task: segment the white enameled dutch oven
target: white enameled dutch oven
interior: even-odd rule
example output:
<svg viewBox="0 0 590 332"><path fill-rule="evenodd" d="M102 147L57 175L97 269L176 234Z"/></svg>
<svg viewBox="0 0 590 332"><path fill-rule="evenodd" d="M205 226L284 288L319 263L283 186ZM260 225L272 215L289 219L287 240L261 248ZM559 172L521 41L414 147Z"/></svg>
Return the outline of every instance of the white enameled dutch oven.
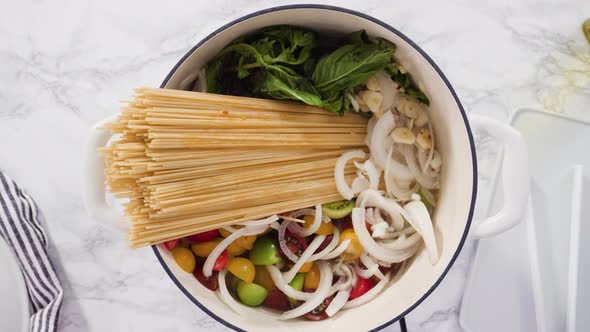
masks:
<svg viewBox="0 0 590 332"><path fill-rule="evenodd" d="M240 316L226 307L214 293L204 287L190 274L182 272L164 246L153 246L153 251L170 278L193 303L222 324L236 330L261 331L324 331L328 330L351 331L363 331L380 329L398 320L416 307L438 286L457 257L470 231L476 237L490 236L510 228L519 220L528 195L528 181L525 146L517 133L508 126L492 120L473 117L468 118L451 85L440 69L428 55L404 34L387 24L367 15L342 8L320 5L292 5L263 10L240 18L216 30L190 50L176 65L161 84L162 88L189 89L193 86L200 69L217 53L236 38L267 26L280 24L295 25L322 32L344 34L363 29L371 36L383 38L397 44L396 56L401 63L424 88L431 101L430 109L438 146L443 162L440 198L433 218L440 252L440 260L433 266L423 250L380 296L366 305L350 310L341 311L330 319L318 322L301 320L280 321L279 315L261 308L245 308L247 314ZM476 130L486 131L504 146L503 178L505 186L505 205L497 214L485 220L472 223L477 191L477 168L475 147L472 133ZM85 199L91 217L102 220L121 220L121 214L106 202L103 171L104 163L95 150L107 143L109 136L103 132L94 131L90 140L87 162L88 175Z"/></svg>

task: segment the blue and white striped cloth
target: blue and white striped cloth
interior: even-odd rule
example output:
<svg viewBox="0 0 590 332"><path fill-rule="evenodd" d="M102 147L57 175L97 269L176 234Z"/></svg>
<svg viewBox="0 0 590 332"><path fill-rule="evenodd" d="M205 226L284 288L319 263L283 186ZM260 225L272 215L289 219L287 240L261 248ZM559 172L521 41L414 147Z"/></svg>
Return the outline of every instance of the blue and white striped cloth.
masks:
<svg viewBox="0 0 590 332"><path fill-rule="evenodd" d="M63 290L56 273L50 261L47 251L47 238L39 220L39 216L36 204L29 195L22 190L14 181L0 171L0 234L6 241L11 248L17 260L27 286L29 296L31 312L30 327L32 332L43 331L56 331L63 295Z"/></svg>

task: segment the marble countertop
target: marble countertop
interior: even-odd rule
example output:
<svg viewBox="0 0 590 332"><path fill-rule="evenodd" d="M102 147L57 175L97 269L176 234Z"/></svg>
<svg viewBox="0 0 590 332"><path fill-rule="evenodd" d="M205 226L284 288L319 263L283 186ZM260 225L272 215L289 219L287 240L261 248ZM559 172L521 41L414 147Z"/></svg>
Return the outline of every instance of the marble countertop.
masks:
<svg viewBox="0 0 590 332"><path fill-rule="evenodd" d="M66 292L60 325L62 331L136 331L226 330L222 326L195 307L178 291L160 267L150 249L128 250L123 234L87 218L82 204L81 191L84 175L81 161L90 125L117 111L119 104L137 86L157 86L180 57L212 29L256 9L290 3L278 1L218 0L213 3L205 1L90 1L26 1L3 3L0 20L0 166L35 198L44 214L52 242L51 251ZM370 14L398 28L424 48L449 77L467 111L506 120L516 106L529 105L590 119L590 47L581 34L580 24L590 13L590 1L485 1L451 0L442 2L426 1L347 1L329 2ZM409 331L459 331L458 314L463 287L470 262L472 246L469 242L445 280L427 300L407 317ZM399 331L396 324L385 330Z"/></svg>

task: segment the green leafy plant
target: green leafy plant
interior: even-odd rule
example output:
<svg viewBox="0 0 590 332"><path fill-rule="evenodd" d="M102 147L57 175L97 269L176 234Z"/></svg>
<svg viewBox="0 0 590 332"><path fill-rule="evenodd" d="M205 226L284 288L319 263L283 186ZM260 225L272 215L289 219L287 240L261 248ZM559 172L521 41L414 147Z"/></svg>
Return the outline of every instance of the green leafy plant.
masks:
<svg viewBox="0 0 590 332"><path fill-rule="evenodd" d="M351 105L347 95L349 90L361 84L380 70L388 70L395 81L403 87L408 94L427 104L428 100L424 94L412 84L410 77L399 72L393 61L395 45L381 40L374 42L369 39L364 31L357 31L344 38L322 37L322 45L318 46L318 37L315 32L292 26L274 26L266 28L255 34L238 39L218 53L214 59L207 64L206 73L208 92L295 100L311 105L322 107L334 112L341 114L351 110Z"/></svg>

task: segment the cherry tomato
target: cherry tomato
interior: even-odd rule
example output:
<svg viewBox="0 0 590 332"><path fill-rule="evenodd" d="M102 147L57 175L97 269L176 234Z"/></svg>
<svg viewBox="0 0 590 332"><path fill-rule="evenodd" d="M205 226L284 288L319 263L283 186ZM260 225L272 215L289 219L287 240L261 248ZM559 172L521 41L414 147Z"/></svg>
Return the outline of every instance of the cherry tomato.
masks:
<svg viewBox="0 0 590 332"><path fill-rule="evenodd" d="M191 245L191 249L196 256L205 258L211 254L211 253L223 239L221 238L216 238L212 240L207 242L198 243L194 243Z"/></svg>
<svg viewBox="0 0 590 332"><path fill-rule="evenodd" d="M352 220L350 215L343 218L337 219L333 219L332 222L334 224L340 229L343 230L349 228L353 228L352 224Z"/></svg>
<svg viewBox="0 0 590 332"><path fill-rule="evenodd" d="M328 307L331 302L333 298L333 296L326 298L323 302L311 311L305 314L304 316L307 320L316 321L320 321L325 319L329 317L325 312L326 308ZM307 290L306 288L305 292L314 292L314 290Z"/></svg>
<svg viewBox="0 0 590 332"><path fill-rule="evenodd" d="M374 286L373 282L369 279L365 279L360 277L358 277L357 283L354 285L351 291L349 298L349 300L352 300L361 296L368 292Z"/></svg>
<svg viewBox="0 0 590 332"><path fill-rule="evenodd" d="M296 255L299 256L304 252L307 247L307 243L303 237L292 232L287 230L286 234L285 235L285 241L290 251Z"/></svg>
<svg viewBox="0 0 590 332"><path fill-rule="evenodd" d="M227 250L224 250L219 256L214 264L213 269L213 271L219 271L223 270L226 266L228 262L229 258L229 254L228 254Z"/></svg>
<svg viewBox="0 0 590 332"><path fill-rule="evenodd" d="M298 273L289 284L293 289L297 291L301 291L303 289L304 281L304 276L306 275ZM289 297L288 300L292 305L296 305L298 302L297 300Z"/></svg>
<svg viewBox="0 0 590 332"><path fill-rule="evenodd" d="M313 253L317 253L320 252L326 248L329 245L333 238L333 235L328 235L320 245L316 251Z"/></svg>
<svg viewBox="0 0 590 332"><path fill-rule="evenodd" d="M275 288L275 289L269 292L267 298L263 301L263 306L276 310L283 312L288 310L291 308L290 303L287 296L280 290Z"/></svg>
<svg viewBox="0 0 590 332"><path fill-rule="evenodd" d="M203 265L202 263L196 265L196 267L193 272L194 277L205 287L213 291L216 291L218 287L218 280L217 273L214 273L209 277L208 278L204 276L202 271Z"/></svg>
<svg viewBox="0 0 590 332"><path fill-rule="evenodd" d="M254 283L249 283L242 281L238 284L237 293L238 297L243 304L250 306L257 306L263 303L266 298L267 298L268 292L265 288L261 286Z"/></svg>
<svg viewBox="0 0 590 332"><path fill-rule="evenodd" d="M297 272L298 273L305 273L309 272L312 267L313 263L314 262L305 262ZM288 269L290 269L293 267L294 263L289 262L287 265Z"/></svg>
<svg viewBox="0 0 590 332"><path fill-rule="evenodd" d="M345 251L342 255L342 258L346 261L351 261L359 258L363 251L364 250L354 230L349 228L342 231L340 235L339 244L347 240L351 240Z"/></svg>
<svg viewBox="0 0 590 332"><path fill-rule="evenodd" d="M315 234L322 235L329 235L334 233L334 225L330 222L326 223L322 221L320 224L320 227L316 230ZM303 219L305 220L304 228L309 228L313 224L315 220L315 216L309 215L305 215Z"/></svg>
<svg viewBox="0 0 590 332"><path fill-rule="evenodd" d="M276 286L270 275L270 274L265 266L257 265L255 267L255 275L254 280L253 282L265 288L269 291L273 291L276 287Z"/></svg>
<svg viewBox="0 0 590 332"><path fill-rule="evenodd" d="M181 248L177 247L172 252L173 257L180 268L189 273L193 272L195 268L196 262L195 256L193 254L189 249L185 248Z"/></svg>
<svg viewBox="0 0 590 332"><path fill-rule="evenodd" d="M269 235L265 236L259 237L255 242L249 254L250 260L256 265L270 265L275 264L282 261L281 255L279 253L279 246L275 238Z"/></svg>
<svg viewBox="0 0 590 332"><path fill-rule="evenodd" d="M207 242L212 240L216 238L219 234L218 230L209 230L211 231L207 231L200 233L194 234L187 237L190 241L197 243Z"/></svg>
<svg viewBox="0 0 590 332"><path fill-rule="evenodd" d="M305 274L304 283L304 288L314 290L318 288L320 277L320 272L319 268L317 264L313 264L312 269L311 267L310 271Z"/></svg>
<svg viewBox="0 0 590 332"><path fill-rule="evenodd" d="M247 249L240 246L234 240L227 248L227 252L228 250L229 255L234 256L238 256L242 254L247 251Z"/></svg>
<svg viewBox="0 0 590 332"><path fill-rule="evenodd" d="M240 279L251 284L254 280L255 276L255 268L253 263L249 260L245 258L239 257L235 257L230 260L227 264L227 270Z"/></svg>
<svg viewBox="0 0 590 332"><path fill-rule="evenodd" d="M167 250L171 251L175 249L179 243L179 239L176 239L172 240L164 242L164 246L168 249Z"/></svg>
<svg viewBox="0 0 590 332"><path fill-rule="evenodd" d="M257 236L256 235L252 235L250 236L242 236L235 240L234 242L241 247L242 247L248 250L251 250L257 238Z"/></svg>

